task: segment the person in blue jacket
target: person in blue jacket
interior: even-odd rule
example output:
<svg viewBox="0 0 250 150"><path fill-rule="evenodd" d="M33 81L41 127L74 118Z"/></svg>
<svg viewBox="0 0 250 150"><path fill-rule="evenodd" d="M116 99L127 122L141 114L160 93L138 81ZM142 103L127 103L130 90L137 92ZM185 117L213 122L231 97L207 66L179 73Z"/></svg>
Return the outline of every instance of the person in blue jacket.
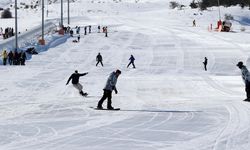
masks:
<svg viewBox="0 0 250 150"><path fill-rule="evenodd" d="M105 99L108 99L107 104L107 109L111 109L109 110L115 109L112 106L112 100L111 102L112 96L112 92L114 89L116 95L118 92L116 88L116 86L117 80L119 76L121 73L121 71L119 70L115 70L117 71L112 72L109 76L107 80L106 84L103 90L104 92L102 97L99 101L97 107L97 109L103 109L102 105Z"/></svg>
<svg viewBox="0 0 250 150"><path fill-rule="evenodd" d="M248 70L245 65L244 66L242 61L241 61L235 66L238 66L241 71L242 78L245 85L245 89L247 98L243 101L250 101L250 74Z"/></svg>

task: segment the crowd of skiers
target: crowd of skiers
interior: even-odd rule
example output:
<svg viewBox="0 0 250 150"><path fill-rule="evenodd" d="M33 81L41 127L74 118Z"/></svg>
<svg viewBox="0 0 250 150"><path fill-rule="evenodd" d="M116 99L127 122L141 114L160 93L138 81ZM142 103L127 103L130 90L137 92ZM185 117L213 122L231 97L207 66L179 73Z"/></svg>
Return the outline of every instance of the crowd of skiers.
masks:
<svg viewBox="0 0 250 150"><path fill-rule="evenodd" d="M7 63L10 65L25 65L25 64L26 58L27 60L26 53L23 51L21 51L19 52L15 50L14 52L10 51L11 52L7 52L7 50L3 50L1 55L2 57L3 65L7 65Z"/></svg>
<svg viewBox="0 0 250 150"><path fill-rule="evenodd" d="M76 26L75 28L75 32L77 35L77 39L73 40L74 43L76 43L80 42L80 37L81 39L80 32L81 28L80 26ZM90 34L92 31L92 27L91 25L88 25L83 27L84 29L84 35ZM69 33L71 37L74 37L74 32L72 28L68 27L63 27L65 33ZM107 26L103 26L102 29L102 31L105 35L105 37L108 37L108 28ZM98 33L101 33L101 27L99 24L97 27Z"/></svg>
<svg viewBox="0 0 250 150"><path fill-rule="evenodd" d="M14 29L9 27L5 28L4 31L2 27L0 27L0 36L2 36L4 40L5 39L6 39L10 37L14 36Z"/></svg>

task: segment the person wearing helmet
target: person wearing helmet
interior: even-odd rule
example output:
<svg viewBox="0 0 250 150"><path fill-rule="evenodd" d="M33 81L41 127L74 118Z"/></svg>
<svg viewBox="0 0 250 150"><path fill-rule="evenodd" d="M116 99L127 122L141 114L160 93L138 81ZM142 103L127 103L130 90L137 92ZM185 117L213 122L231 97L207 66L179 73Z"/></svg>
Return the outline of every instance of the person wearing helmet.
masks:
<svg viewBox="0 0 250 150"><path fill-rule="evenodd" d="M74 71L76 72L72 74L69 78L66 84L67 86L70 81L72 78L72 83L75 88L79 90L79 93L83 96L87 96L87 93L84 93L82 90L83 87L82 86L79 82L79 78L82 76L84 76L88 74L88 72L80 74L77 70Z"/></svg>
<svg viewBox="0 0 250 150"><path fill-rule="evenodd" d="M117 71L112 72L109 76L107 80L106 84L103 90L104 92L102 97L99 101L97 107L97 109L103 109L102 104L106 98L107 100L108 98L107 105L107 109L113 110L114 108L112 106L112 100L111 102L112 96L112 92L114 89L116 95L118 92L116 88L116 86L117 80L119 76L121 73L121 71L119 70L115 70Z"/></svg>
<svg viewBox="0 0 250 150"><path fill-rule="evenodd" d="M250 74L248 70L245 65L244 66L242 61L241 61L235 66L238 66L241 71L243 81L245 84L245 88L247 98L243 101L250 101Z"/></svg>

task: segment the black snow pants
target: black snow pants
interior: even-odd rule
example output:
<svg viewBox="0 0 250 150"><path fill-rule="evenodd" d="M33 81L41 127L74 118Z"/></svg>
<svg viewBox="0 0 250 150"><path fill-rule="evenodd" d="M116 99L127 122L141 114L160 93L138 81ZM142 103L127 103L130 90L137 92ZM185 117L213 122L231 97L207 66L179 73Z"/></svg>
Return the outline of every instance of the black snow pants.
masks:
<svg viewBox="0 0 250 150"><path fill-rule="evenodd" d="M111 103L112 104L111 98L112 100L112 91L108 90L105 90L104 88L104 92L102 97L98 103L98 107L102 107L102 105L105 99L108 98L107 104L107 108L108 108L112 107Z"/></svg>
<svg viewBox="0 0 250 150"><path fill-rule="evenodd" d="M249 99L250 101L250 82L247 82L245 86L245 88L247 99Z"/></svg>

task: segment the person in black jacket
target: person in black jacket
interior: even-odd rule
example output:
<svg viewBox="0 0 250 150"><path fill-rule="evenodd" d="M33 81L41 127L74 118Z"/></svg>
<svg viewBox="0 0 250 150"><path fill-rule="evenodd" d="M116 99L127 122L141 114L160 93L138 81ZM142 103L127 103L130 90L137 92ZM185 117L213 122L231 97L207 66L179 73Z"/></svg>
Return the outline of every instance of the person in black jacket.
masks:
<svg viewBox="0 0 250 150"><path fill-rule="evenodd" d="M12 65L13 63L13 55L14 55L12 51L10 51L8 55L9 64Z"/></svg>
<svg viewBox="0 0 250 150"><path fill-rule="evenodd" d="M21 65L25 65L25 64L26 58L27 60L26 53L23 51L21 51L20 56L20 63Z"/></svg>
<svg viewBox="0 0 250 150"><path fill-rule="evenodd" d="M96 65L97 67L100 62L103 67L102 59L103 61L101 54L99 52L98 55L96 57L96 61L97 61Z"/></svg>
<svg viewBox="0 0 250 150"><path fill-rule="evenodd" d="M131 64L132 64L134 69L135 67L136 69L134 62L135 59L133 55L131 55L129 59L130 61L128 65L127 64L127 69L130 65Z"/></svg>
<svg viewBox="0 0 250 150"><path fill-rule="evenodd" d="M206 56L204 59L204 63L203 61L205 71L207 71L207 66L208 60Z"/></svg>
<svg viewBox="0 0 250 150"><path fill-rule="evenodd" d="M82 90L83 87L82 86L79 82L79 78L82 76L84 76L88 74L88 72L80 74L80 72L79 74L77 70L76 69L75 73L72 74L69 78L66 84L67 86L70 81L72 78L72 83L75 88L79 90L79 93L83 96L87 96L87 93L84 93Z"/></svg>

